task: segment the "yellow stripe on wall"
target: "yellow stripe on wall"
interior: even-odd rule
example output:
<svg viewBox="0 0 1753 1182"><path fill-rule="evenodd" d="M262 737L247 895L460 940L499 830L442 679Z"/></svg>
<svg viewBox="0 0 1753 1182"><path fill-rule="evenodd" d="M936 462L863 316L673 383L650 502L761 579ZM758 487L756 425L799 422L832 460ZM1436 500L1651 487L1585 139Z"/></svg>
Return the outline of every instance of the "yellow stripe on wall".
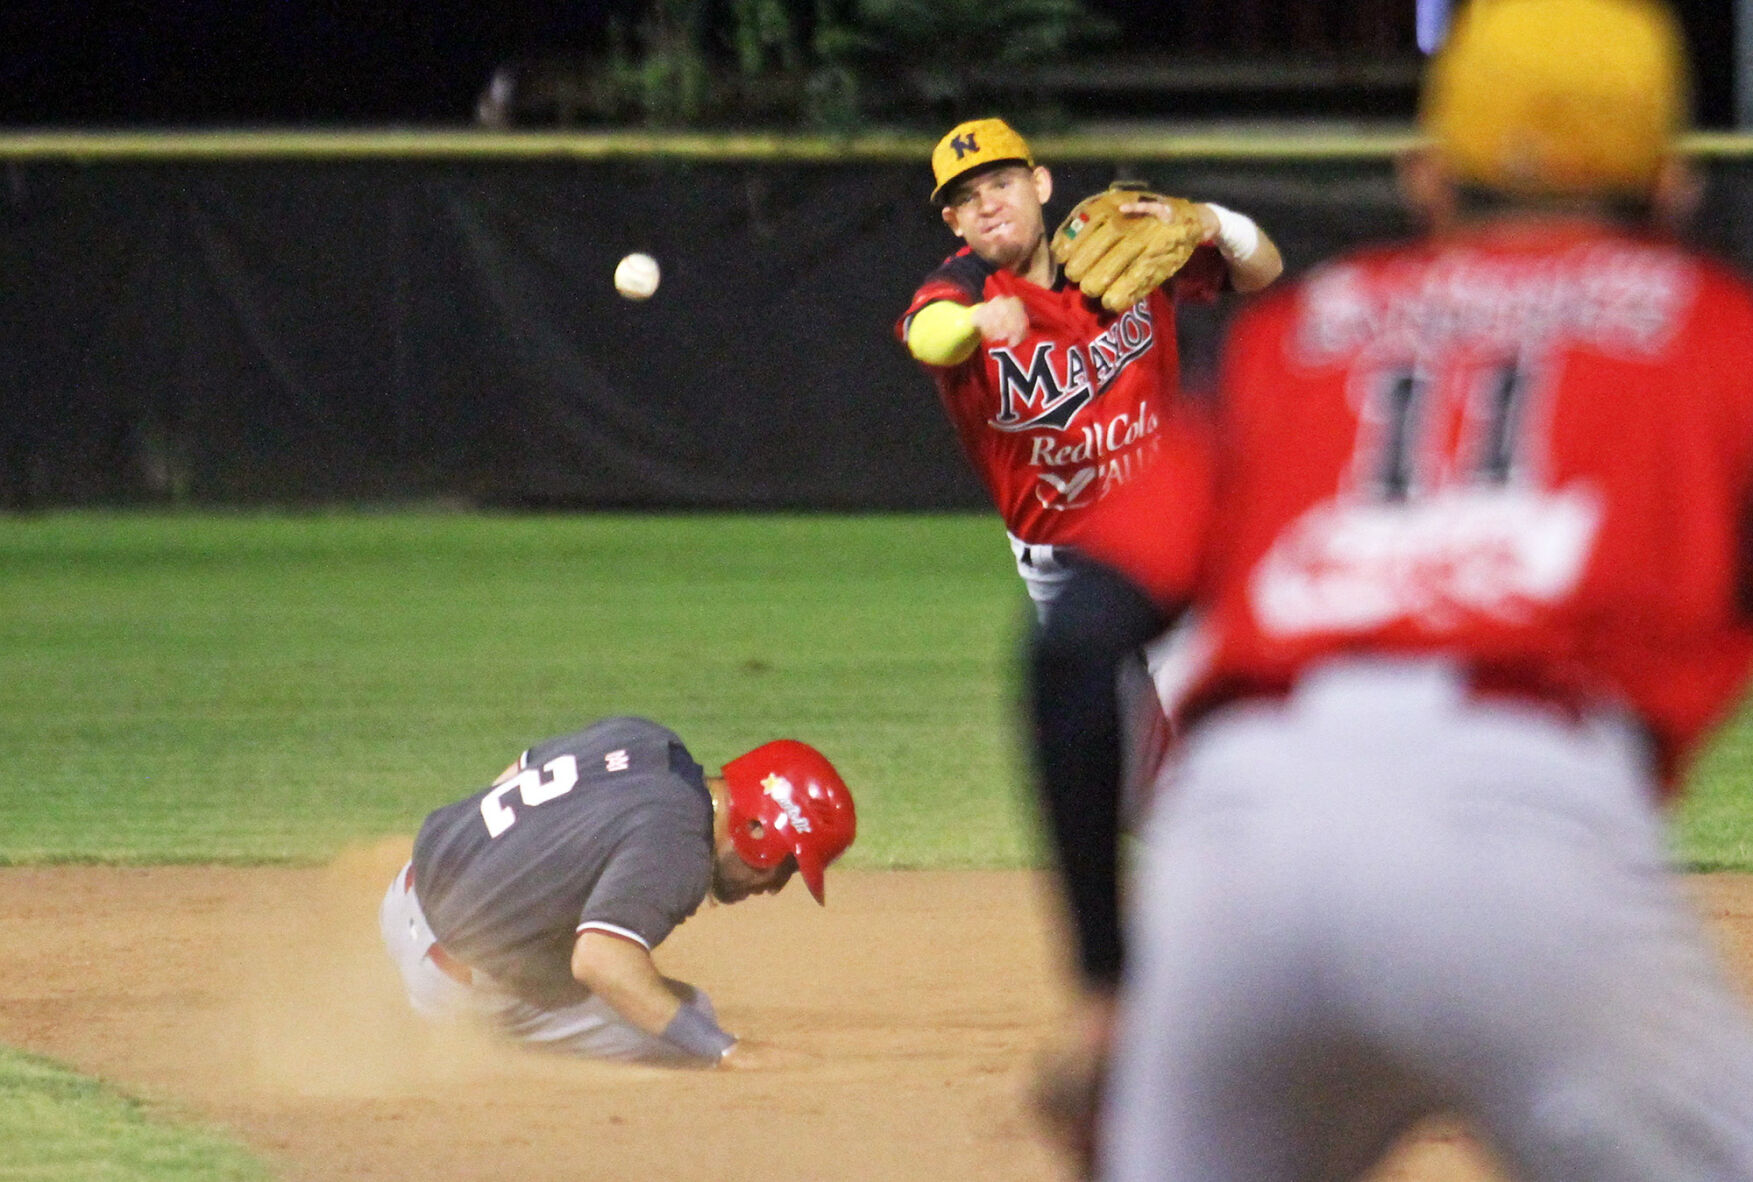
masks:
<svg viewBox="0 0 1753 1182"><path fill-rule="evenodd" d="M820 163L847 162L923 162L929 158L933 138L900 134L866 134L850 137L735 133L522 131L393 129L387 130L175 131L0 131L0 160L182 160L268 158L654 159ZM1045 161L1215 159L1275 162L1387 158L1419 142L1411 127L1367 132L1252 130L1037 136L1032 142L1038 156ZM1684 151L1702 158L1753 158L1753 133L1697 133L1683 140Z"/></svg>

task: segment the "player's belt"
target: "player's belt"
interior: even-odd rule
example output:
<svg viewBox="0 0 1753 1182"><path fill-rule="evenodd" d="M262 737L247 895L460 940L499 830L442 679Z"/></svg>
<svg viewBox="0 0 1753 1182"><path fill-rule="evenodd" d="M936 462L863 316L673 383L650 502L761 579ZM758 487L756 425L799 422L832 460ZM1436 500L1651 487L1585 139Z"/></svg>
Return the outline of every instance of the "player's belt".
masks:
<svg viewBox="0 0 1753 1182"><path fill-rule="evenodd" d="M1470 701L1517 705L1543 713L1572 726L1582 723L1598 706L1589 696L1570 688L1542 681L1519 670L1483 666L1463 668L1460 676ZM1184 731L1227 706L1249 703L1278 703L1290 697L1296 688L1295 680L1243 678L1227 680L1191 697L1178 714L1178 729Z"/></svg>
<svg viewBox="0 0 1753 1182"><path fill-rule="evenodd" d="M1080 560L1082 556L1076 548L1065 544L1021 543L1016 553L1020 565L1045 573L1062 571Z"/></svg>
<svg viewBox="0 0 1753 1182"><path fill-rule="evenodd" d="M424 954L439 970L458 983L471 988L474 982L473 973L469 966L452 955L435 939ZM402 884L405 892L413 893L414 887L414 871L411 861L405 870Z"/></svg>

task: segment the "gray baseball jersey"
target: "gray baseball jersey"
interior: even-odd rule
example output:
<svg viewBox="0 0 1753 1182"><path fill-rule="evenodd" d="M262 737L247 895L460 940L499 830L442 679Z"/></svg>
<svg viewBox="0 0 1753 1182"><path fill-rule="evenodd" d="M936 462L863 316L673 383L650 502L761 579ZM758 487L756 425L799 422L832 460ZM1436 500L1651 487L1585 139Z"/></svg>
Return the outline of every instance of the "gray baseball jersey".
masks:
<svg viewBox="0 0 1753 1182"><path fill-rule="evenodd" d="M520 757L518 774L428 815L417 837L413 855L416 894L436 937L448 952L536 1005L559 1006L583 1000L589 993L571 974L571 953L578 933L595 928L654 948L701 904L711 883L713 808L702 770L674 732L648 720L619 716L531 748Z"/></svg>

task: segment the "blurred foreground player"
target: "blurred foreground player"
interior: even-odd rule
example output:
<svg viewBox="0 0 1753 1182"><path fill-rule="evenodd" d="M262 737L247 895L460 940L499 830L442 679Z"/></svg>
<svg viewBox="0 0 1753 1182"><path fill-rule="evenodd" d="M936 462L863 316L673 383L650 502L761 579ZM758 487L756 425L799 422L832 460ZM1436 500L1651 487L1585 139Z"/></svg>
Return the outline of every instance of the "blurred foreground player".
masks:
<svg viewBox="0 0 1753 1182"><path fill-rule="evenodd" d="M428 1016L477 1016L516 1040L542 1048L593 1057L682 1066L715 1066L737 1043L720 1027L707 994L658 973L652 951L710 895L723 904L782 890L795 872L822 903L824 870L853 842L856 827L853 797L823 754L796 740L771 741L727 763L718 777L707 777L674 732L644 719L621 716L530 748L487 788L430 814L419 831L411 860L389 885L380 914L382 935L415 1008Z"/></svg>
<svg viewBox="0 0 1753 1182"><path fill-rule="evenodd" d="M1342 256L1242 313L1226 346L1216 455L1171 469L1181 507L1210 489L1203 529L1134 499L1130 537L1066 584L1033 657L1042 779L1089 989L1078 1045L1046 1073L1043 1101L1076 1145L1080 1085L1107 1075L1094 1161L1105 1178L1261 1182L1359 1178L1416 1119L1441 1111L1463 1115L1521 1182L1722 1182L1753 1179L1753 1031L1667 861L1663 816L1699 743L1742 695L1753 644L1753 291L1738 277L1660 236L1690 188L1669 152L1685 114L1684 51L1671 13L1641 0L1474 0L1426 78L1421 115L1431 146L1407 164L1406 187L1433 225L1426 240ZM1112 662L1190 602L1206 614L1214 648L1181 713L1185 729L1127 884L1124 950L1117 921Z"/></svg>

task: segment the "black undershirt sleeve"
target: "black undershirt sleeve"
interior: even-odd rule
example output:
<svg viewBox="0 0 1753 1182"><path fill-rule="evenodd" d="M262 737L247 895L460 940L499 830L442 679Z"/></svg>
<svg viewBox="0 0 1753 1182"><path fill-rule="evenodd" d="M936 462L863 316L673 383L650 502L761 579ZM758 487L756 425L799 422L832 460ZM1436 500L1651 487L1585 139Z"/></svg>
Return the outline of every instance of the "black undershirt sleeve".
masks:
<svg viewBox="0 0 1753 1182"><path fill-rule="evenodd" d="M1110 986L1119 980L1123 956L1118 894L1120 818L1122 790L1122 730L1117 676L1121 662L1168 627L1173 618L1116 570L1082 560L1047 611L1044 623L1031 634L1028 690L1033 723L1040 802L1059 863L1060 877L1074 927L1079 968L1090 985Z"/></svg>

